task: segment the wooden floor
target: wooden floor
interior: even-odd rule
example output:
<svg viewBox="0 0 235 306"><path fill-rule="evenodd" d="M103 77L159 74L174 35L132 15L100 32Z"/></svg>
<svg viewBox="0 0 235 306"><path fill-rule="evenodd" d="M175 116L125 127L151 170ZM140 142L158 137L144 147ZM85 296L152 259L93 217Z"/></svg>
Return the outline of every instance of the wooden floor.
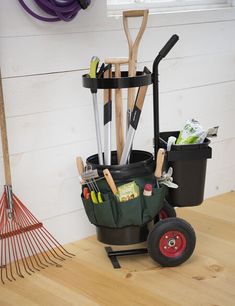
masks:
<svg viewBox="0 0 235 306"><path fill-rule="evenodd" d="M177 215L186 219L195 229L197 236L197 244L193 256L181 266L173 268L160 268L148 255L120 258L122 269L113 269L104 251L104 245L98 242L94 236L69 245L66 247L77 255L74 259L66 261L62 267L58 268L54 267L46 269L31 276L0 286L0 306L16 305L21 306L35 305L46 306L59 306L70 305L83 306L106 305L137 306L141 305L152 306L168 305L172 306L177 305L198 306L202 305L219 306L235 306L235 191L208 200L198 207L177 209Z"/></svg>

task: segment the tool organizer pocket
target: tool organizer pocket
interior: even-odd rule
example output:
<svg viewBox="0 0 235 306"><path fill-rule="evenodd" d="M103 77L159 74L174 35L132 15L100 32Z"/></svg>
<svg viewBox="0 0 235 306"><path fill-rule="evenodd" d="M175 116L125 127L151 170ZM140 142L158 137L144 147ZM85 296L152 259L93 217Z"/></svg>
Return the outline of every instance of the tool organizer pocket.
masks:
<svg viewBox="0 0 235 306"><path fill-rule="evenodd" d="M118 228L124 227L130 225L141 225L142 223L142 198L141 196L137 197L137 198L123 202L119 202L116 198L115 201L116 208L118 213L117 214L118 218L116 223Z"/></svg>
<svg viewBox="0 0 235 306"><path fill-rule="evenodd" d="M114 228L116 227L116 223L115 221L116 217L116 213L114 209L113 208L112 202L109 194L104 194L103 197L104 201L102 203L98 204L93 204L94 208L94 214L97 222L96 225L103 226L111 227Z"/></svg>
<svg viewBox="0 0 235 306"><path fill-rule="evenodd" d="M112 202L110 199L110 194L106 194L102 196L104 201L102 203L94 204L91 199L92 198L86 199L85 199L82 194L81 196L85 210L85 211L90 222L95 225L100 226L105 226L114 228L116 227L115 218L115 212L112 207Z"/></svg>
<svg viewBox="0 0 235 306"><path fill-rule="evenodd" d="M81 197L84 207L86 214L89 220L92 224L97 224L97 221L95 217L94 209L94 205L90 198L89 199L85 199L82 193Z"/></svg>
<svg viewBox="0 0 235 306"><path fill-rule="evenodd" d="M166 190L167 189L163 186L159 188L153 188L153 195L149 196L144 196L143 194L143 206L144 204L143 213L143 224L148 222L152 220L159 212L163 206Z"/></svg>
<svg viewBox="0 0 235 306"><path fill-rule="evenodd" d="M101 226L113 228L120 228L128 226L141 226L151 221L159 212L163 206L166 188L163 186L159 188L153 188L153 192L152 196L143 196L143 187L140 186L140 195L136 198L123 202L119 202L116 196L111 193L102 194L103 198L103 202L96 204L92 203L91 199L86 200L82 195L82 199L86 213L90 222L97 226Z"/></svg>

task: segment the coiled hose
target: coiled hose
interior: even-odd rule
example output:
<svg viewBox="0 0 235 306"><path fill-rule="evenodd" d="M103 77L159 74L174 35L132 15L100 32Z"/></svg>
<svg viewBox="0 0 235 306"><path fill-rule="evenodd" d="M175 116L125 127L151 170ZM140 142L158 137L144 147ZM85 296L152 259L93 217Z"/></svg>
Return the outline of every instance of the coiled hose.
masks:
<svg viewBox="0 0 235 306"><path fill-rule="evenodd" d="M48 14L54 16L52 17L47 17L41 16L32 11L25 2L25 0L18 0L19 2L22 6L30 15L39 20L49 22L53 22L62 20L67 22L72 20L77 14L81 9L86 9L90 4L91 0L34 0L39 7Z"/></svg>

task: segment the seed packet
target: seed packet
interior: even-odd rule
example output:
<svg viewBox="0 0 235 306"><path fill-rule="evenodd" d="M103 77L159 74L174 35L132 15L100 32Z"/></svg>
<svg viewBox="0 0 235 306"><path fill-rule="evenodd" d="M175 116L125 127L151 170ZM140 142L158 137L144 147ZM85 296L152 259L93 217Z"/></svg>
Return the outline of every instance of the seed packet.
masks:
<svg viewBox="0 0 235 306"><path fill-rule="evenodd" d="M189 119L191 120L187 120L185 125L183 129L181 130L178 138L176 142L176 144L180 145L187 144L198 144L203 143L206 137L207 133L208 132L204 130L197 120L193 119Z"/></svg>
<svg viewBox="0 0 235 306"><path fill-rule="evenodd" d="M120 202L124 202L135 198L139 196L139 188L135 181L132 181L132 182L122 185L117 188L118 189L118 193L117 195L118 199Z"/></svg>

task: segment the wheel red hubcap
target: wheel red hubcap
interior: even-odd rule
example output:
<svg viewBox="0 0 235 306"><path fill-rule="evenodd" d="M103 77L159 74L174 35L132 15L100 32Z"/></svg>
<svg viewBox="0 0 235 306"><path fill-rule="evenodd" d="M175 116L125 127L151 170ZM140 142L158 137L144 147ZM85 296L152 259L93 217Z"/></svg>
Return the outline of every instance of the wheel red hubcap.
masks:
<svg viewBox="0 0 235 306"><path fill-rule="evenodd" d="M160 250L163 255L167 257L176 257L180 256L185 249L187 243L184 234L178 231L167 231L160 239L159 244Z"/></svg>

